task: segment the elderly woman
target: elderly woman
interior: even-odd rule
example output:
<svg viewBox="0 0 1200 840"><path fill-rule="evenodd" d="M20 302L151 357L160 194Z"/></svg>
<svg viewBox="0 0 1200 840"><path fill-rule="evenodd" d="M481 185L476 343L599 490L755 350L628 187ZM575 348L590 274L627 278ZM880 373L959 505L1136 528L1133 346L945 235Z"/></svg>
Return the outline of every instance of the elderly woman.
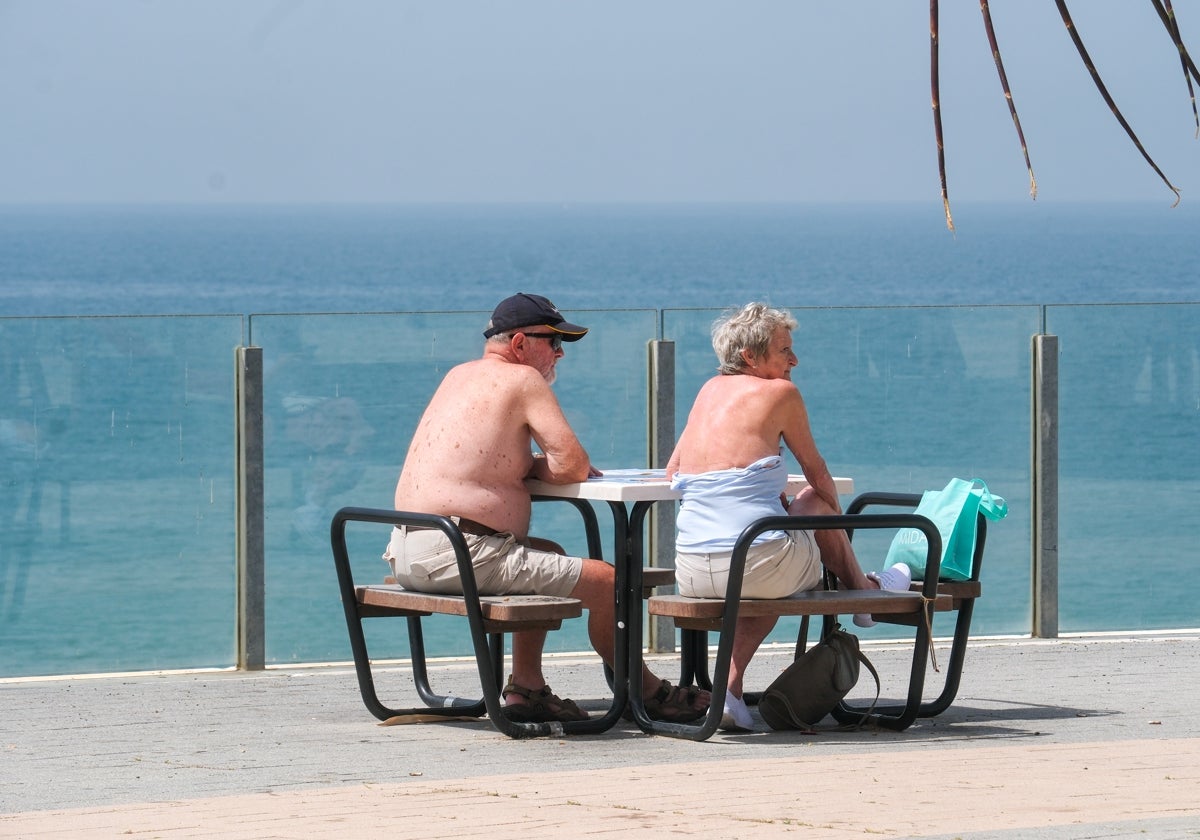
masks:
<svg viewBox="0 0 1200 840"><path fill-rule="evenodd" d="M804 400L789 376L796 363L791 334L797 323L788 312L752 302L714 325L712 341L719 360L718 375L707 381L698 394L666 471L683 497L677 521L676 576L680 594L695 597L724 597L733 545L748 524L769 515L832 515L842 512L834 482L812 436ZM748 554L743 580L743 598L780 598L818 586L823 563L847 588L906 590L910 582L907 566L895 566L880 574L865 574L858 564L845 531L767 532L759 536ZM742 696L744 672L758 647L774 627L775 616L740 618L736 627L722 729L753 729L753 721ZM789 503L784 494L787 472L781 453L781 442L794 455L810 485ZM869 627L873 622L869 616L856 616L855 624Z"/></svg>

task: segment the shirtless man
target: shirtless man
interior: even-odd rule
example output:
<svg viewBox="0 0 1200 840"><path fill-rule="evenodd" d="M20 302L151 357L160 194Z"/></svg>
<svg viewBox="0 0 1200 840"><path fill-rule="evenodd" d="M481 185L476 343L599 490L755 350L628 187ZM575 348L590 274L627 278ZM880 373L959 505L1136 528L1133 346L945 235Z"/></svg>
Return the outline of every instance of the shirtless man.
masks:
<svg viewBox="0 0 1200 840"><path fill-rule="evenodd" d="M600 560L566 556L559 545L528 536L532 501L523 481L528 477L561 484L582 481L598 473L567 421L551 388L564 343L580 340L588 329L567 322L548 299L520 293L499 303L485 331L483 358L458 365L448 372L430 402L414 434L395 492L394 509L455 517L472 556L480 594L540 594L578 598L589 612L588 631L593 647L610 667L614 664L615 568ZM541 655L547 633L533 631L513 634L513 672L504 691L509 716L518 721L580 720L588 716L571 701L553 695L543 676ZM397 581L407 589L461 593L455 556L443 534L435 529L396 528L384 557L391 564ZM644 670L642 683L648 688L647 711L654 717L682 722L697 719L707 710L708 692L676 687Z"/></svg>
<svg viewBox="0 0 1200 840"><path fill-rule="evenodd" d="M682 494L677 537L676 577L681 595L724 598L733 545L748 524L765 516L841 514L835 483L813 439L803 398L789 376L798 361L792 349L791 331L797 323L788 313L753 302L714 326L712 343L720 361L719 374L702 386L666 470ZM747 556L742 598L778 598L819 586L822 563L849 589L909 589L908 567L897 566L878 575L862 572L845 531L822 530L813 532L768 532L758 537ZM776 617L739 617L735 633L722 729L751 729L753 722L742 696L745 670L758 647L774 627ZM781 441L794 455L810 485L789 503L783 493L787 475L780 448ZM870 616L856 616L855 623L865 627L874 624Z"/></svg>

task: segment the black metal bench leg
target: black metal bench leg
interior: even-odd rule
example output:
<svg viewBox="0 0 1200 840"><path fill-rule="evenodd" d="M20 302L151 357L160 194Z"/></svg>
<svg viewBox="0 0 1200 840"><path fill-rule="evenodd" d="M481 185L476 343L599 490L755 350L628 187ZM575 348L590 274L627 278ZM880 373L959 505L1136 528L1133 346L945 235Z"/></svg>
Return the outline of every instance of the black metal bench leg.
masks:
<svg viewBox="0 0 1200 840"><path fill-rule="evenodd" d="M374 716L381 720L394 716L401 711L385 706L379 699L375 685L360 618L356 616L352 618L348 613L347 621L360 695L365 705Z"/></svg>
<svg viewBox="0 0 1200 840"><path fill-rule="evenodd" d="M974 604L974 598L963 601L958 611L951 651L946 667L946 674L943 688L938 697L932 701L922 704L920 713L922 717L933 717L945 711L955 700L960 684L965 659Z"/></svg>
<svg viewBox="0 0 1200 840"><path fill-rule="evenodd" d="M831 714L840 724L869 725L900 731L908 728L921 714L925 675L932 637L930 631L932 619L932 607L926 607L928 620L916 629L908 687L908 694L904 704L878 705L871 709L842 700Z"/></svg>
<svg viewBox="0 0 1200 840"><path fill-rule="evenodd" d="M711 691L712 685L708 670L708 651L709 637L706 631L685 629L680 631L681 651L681 660L680 685L685 686L695 685L702 689Z"/></svg>
<svg viewBox="0 0 1200 840"><path fill-rule="evenodd" d="M414 685L419 696L424 704L431 708L444 708L448 707L456 709L458 714L480 716L487 712L482 698L464 698L455 696L438 694L433 691L429 682L421 619L419 616L409 616L407 620Z"/></svg>

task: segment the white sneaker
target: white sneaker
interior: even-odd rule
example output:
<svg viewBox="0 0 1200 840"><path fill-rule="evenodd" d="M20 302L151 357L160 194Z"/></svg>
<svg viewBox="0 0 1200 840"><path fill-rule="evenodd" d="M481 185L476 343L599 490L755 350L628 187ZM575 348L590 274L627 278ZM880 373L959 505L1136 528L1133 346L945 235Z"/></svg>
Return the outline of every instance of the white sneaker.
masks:
<svg viewBox="0 0 1200 840"><path fill-rule="evenodd" d="M893 591L907 591L910 587L912 581L910 568L905 563L898 563L879 573L871 573L867 576L878 581L882 590Z"/></svg>
<svg viewBox="0 0 1200 840"><path fill-rule="evenodd" d="M867 577L878 582L881 590L894 591L908 591L911 584L911 571L908 566L900 562L879 573L872 572L867 573ZM876 623L870 614L855 614L853 621L856 626L867 628L874 626Z"/></svg>
<svg viewBox="0 0 1200 840"><path fill-rule="evenodd" d="M752 731L754 727L753 719L743 698L736 698L730 693L726 691L723 714L719 727L722 731Z"/></svg>

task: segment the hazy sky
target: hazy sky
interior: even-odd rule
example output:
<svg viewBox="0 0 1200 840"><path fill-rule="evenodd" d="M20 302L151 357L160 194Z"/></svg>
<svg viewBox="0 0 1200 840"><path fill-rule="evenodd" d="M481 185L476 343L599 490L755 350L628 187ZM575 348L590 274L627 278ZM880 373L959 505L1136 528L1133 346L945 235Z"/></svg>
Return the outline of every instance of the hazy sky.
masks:
<svg viewBox="0 0 1200 840"><path fill-rule="evenodd" d="M9 0L0 6L0 201L734 201L937 200L938 186L929 93L928 4L920 0L639 0L389 0ZM1093 86L1049 0L995 0L994 22L1039 182L1039 201L1123 199L1170 202L1173 198L1130 143ZM1188 200L1200 200L1200 148L1178 57L1148 2L1131 0L1077 0L1071 4L1079 30L1115 97L1145 144ZM942 2L942 98L951 200L1028 200L1027 178L975 0ZM1182 30L1200 52L1200 2L1175 0Z"/></svg>

